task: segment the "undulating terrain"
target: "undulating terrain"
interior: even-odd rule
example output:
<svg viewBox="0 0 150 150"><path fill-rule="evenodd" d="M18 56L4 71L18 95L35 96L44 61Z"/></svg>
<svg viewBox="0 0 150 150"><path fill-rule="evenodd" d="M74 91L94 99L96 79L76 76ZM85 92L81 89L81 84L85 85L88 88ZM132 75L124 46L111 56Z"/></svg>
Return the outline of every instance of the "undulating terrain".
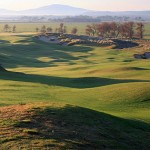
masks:
<svg viewBox="0 0 150 150"><path fill-rule="evenodd" d="M0 43L0 64L8 71L0 71L0 139L1 149L12 149L16 150L19 146L23 149L31 148L48 149L85 149L83 150L94 149L125 149L146 150L150 149L150 102L150 60L146 59L136 59L132 56L137 53L142 53L146 51L142 46L120 50L107 47L101 47L82 45L70 46L62 46L43 42L36 39L32 35L24 33L20 34L0 33L0 39L4 41Z"/></svg>

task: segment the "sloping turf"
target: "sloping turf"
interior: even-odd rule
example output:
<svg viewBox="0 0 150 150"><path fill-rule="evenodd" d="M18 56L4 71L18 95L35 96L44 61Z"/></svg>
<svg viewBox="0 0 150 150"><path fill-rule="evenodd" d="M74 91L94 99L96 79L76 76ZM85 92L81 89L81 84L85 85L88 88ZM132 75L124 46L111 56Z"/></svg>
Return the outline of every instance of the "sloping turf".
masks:
<svg viewBox="0 0 150 150"><path fill-rule="evenodd" d="M8 72L0 72L0 105L3 106L17 104L39 103L40 102L49 103L53 102L57 103L74 105L76 108L75 110L77 113L82 106L83 111L87 109L86 117L91 119L89 120L85 120L85 123L92 122L92 118L96 117L98 121L99 115L110 116L108 120L104 118L105 123L112 124L107 131L103 130L104 134L110 134L112 136L119 131L124 132L122 128L134 130L135 129L134 133L127 135L132 138L130 142L134 141L136 149L140 144L134 140L136 140L136 134L142 134L137 137L143 146L146 145L145 149L148 149L148 140L150 117L149 107L150 97L150 60L137 60L133 58L133 54L144 51L142 47L133 49L113 50L106 47L83 46L63 47L58 45L45 43L34 39L29 35L12 35L10 36L1 36L0 38L8 42L0 44L0 64L7 68ZM121 146L123 141L118 141L116 136L114 139L112 149L114 148L114 141L120 143ZM92 128L100 126L100 123L93 122ZM121 133L121 138L127 139L126 130L124 134ZM76 119L73 113L73 117L69 117L68 121L75 122L71 119ZM115 131L111 132L115 126L112 121L115 121L116 127ZM124 146L126 149L129 143L124 142ZM79 117L81 126L83 118ZM108 148L112 148L109 144L105 144ZM141 131L146 127L145 132ZM111 140L109 137L104 140ZM125 120L122 124L120 120ZM76 116L81 115L78 112ZM93 111L94 115L90 116ZM121 118L118 121L117 117ZM128 120L131 120L131 125ZM145 143L144 145L145 138L147 138ZM74 111L74 109L68 109ZM120 128L117 126L123 126ZM70 115L66 113L67 116Z"/></svg>

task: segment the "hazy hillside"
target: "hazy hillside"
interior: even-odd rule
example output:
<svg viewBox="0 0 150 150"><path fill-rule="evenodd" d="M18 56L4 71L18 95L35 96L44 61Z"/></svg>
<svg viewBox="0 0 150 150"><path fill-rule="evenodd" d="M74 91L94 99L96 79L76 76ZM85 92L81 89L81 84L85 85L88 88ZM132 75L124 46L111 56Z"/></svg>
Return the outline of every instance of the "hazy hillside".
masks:
<svg viewBox="0 0 150 150"><path fill-rule="evenodd" d="M79 15L84 13L88 11L90 11L85 9L79 8L78 8L70 6L65 5L53 4L55 5L50 5L34 9L32 9L21 11L14 11L2 9L0 9L0 15L64 15L62 16L67 15Z"/></svg>
<svg viewBox="0 0 150 150"><path fill-rule="evenodd" d="M109 11L91 11L84 13L84 15L93 16L108 16L106 15L111 16L122 16L137 17L150 18L150 11L121 11L117 12Z"/></svg>
<svg viewBox="0 0 150 150"><path fill-rule="evenodd" d="M135 17L150 18L150 11L123 11L119 12L107 11L95 11L79 8L65 5L53 4L55 5L50 5L34 9L32 9L21 11L14 11L2 9L0 9L0 15L24 15L28 16L37 15L47 15L64 16L74 16L79 15L96 16L122 16Z"/></svg>
<svg viewBox="0 0 150 150"><path fill-rule="evenodd" d="M46 14L53 15L77 15L87 12L87 10L85 9L72 7L70 6L63 5L53 4L55 5L51 5L42 7L35 9L27 10L19 12L22 14L35 15L48 15Z"/></svg>

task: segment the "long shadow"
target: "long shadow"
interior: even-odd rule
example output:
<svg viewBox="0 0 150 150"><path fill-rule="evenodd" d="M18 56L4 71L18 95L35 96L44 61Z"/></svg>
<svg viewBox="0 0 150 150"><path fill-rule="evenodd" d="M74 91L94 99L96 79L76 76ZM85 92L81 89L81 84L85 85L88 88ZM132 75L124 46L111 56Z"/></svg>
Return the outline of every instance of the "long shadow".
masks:
<svg viewBox="0 0 150 150"><path fill-rule="evenodd" d="M24 39L19 41L15 41L17 42L13 44L4 44L0 45L0 58L2 58L0 63L4 65L5 67L10 68L15 68L19 66L30 67L47 67L56 66L59 64L57 63L64 62L70 64L76 60L83 60L91 55L92 54L88 54L88 52L93 50L93 48L85 46L81 46L65 47L55 44L46 43L38 40L30 36L28 36ZM72 55L72 52L81 52L82 56L83 54L82 58L77 56ZM42 61L39 59L44 57L49 58L49 61L47 62Z"/></svg>
<svg viewBox="0 0 150 150"><path fill-rule="evenodd" d="M0 79L7 80L19 81L23 82L27 82L38 83L45 84L51 86L59 86L75 88L90 88L103 86L115 84L124 83L142 82L150 82L150 80L134 80L116 79L104 78L94 77L90 77L72 78L62 77L50 76L38 75L28 74L13 72L1 72L0 75Z"/></svg>
<svg viewBox="0 0 150 150"><path fill-rule="evenodd" d="M2 44L11 43L9 41L5 40L0 40L0 44Z"/></svg>
<svg viewBox="0 0 150 150"><path fill-rule="evenodd" d="M148 123L120 118L104 113L85 108L67 105L65 107L61 108L48 107L44 108L37 107L31 110L34 112L34 115L23 119L30 119L31 121L29 124L21 122L15 125L18 129L23 128L35 129L36 128L39 132L37 137L31 135L30 140L37 138L44 139L54 139L58 143L62 142L66 144L66 150L68 145L72 146L73 149L93 150L118 149L122 150L123 149L149 150L150 148L149 142L150 138L150 126ZM46 144L50 147L56 145Z"/></svg>

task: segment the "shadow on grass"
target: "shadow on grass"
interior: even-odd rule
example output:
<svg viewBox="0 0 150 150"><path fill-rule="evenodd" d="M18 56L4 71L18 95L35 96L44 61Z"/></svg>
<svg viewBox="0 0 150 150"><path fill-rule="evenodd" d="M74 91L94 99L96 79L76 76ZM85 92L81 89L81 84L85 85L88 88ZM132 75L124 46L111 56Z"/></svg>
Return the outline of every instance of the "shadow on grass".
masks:
<svg viewBox="0 0 150 150"><path fill-rule="evenodd" d="M149 141L150 139L150 125L144 122L136 121L120 118L104 113L92 110L85 108L67 105L65 107L61 108L48 107L44 108L38 107L32 109L31 111L35 112L33 116L28 117L27 119L30 119L30 123L19 123L14 127L27 129L31 131L35 128L37 132L36 135L29 133L29 140L38 139L44 140L45 139L53 139L57 141L57 143L64 142L67 150L68 148L88 150L111 149L134 149L139 150L143 149L146 150L150 149ZM50 143L49 146L53 146ZM26 137L22 137L22 139Z"/></svg>
<svg viewBox="0 0 150 150"><path fill-rule="evenodd" d="M4 44L11 43L9 41L5 40L0 40L0 44Z"/></svg>
<svg viewBox="0 0 150 150"><path fill-rule="evenodd" d="M49 76L39 75L27 74L12 72L6 71L8 72L1 72L0 75L0 79L6 80L17 81L25 82L38 83L45 84L51 86L59 86L75 88L90 88L104 86L108 85L124 83L141 82L150 82L150 80L135 80L129 79L131 80L119 79L102 78L96 77L90 77L72 78L63 77Z"/></svg>
<svg viewBox="0 0 150 150"><path fill-rule="evenodd" d="M0 48L0 58L2 58L1 62L0 63L4 65L5 67L10 68L15 68L19 66L30 67L48 67L55 66L59 65L54 63L62 63L62 62L70 64L76 60L83 60L93 54L87 53L93 50L93 48L86 46L81 46L65 47L55 44L46 43L41 41L39 41L34 38L30 36L25 36L25 39L17 41L13 44L2 44ZM78 53L80 52L82 56L82 58L74 55L71 53ZM44 58L45 57L49 59L49 61L47 62L41 61L40 58Z"/></svg>
<svg viewBox="0 0 150 150"><path fill-rule="evenodd" d="M131 67L132 70L150 70L149 68L145 68L137 67Z"/></svg>

